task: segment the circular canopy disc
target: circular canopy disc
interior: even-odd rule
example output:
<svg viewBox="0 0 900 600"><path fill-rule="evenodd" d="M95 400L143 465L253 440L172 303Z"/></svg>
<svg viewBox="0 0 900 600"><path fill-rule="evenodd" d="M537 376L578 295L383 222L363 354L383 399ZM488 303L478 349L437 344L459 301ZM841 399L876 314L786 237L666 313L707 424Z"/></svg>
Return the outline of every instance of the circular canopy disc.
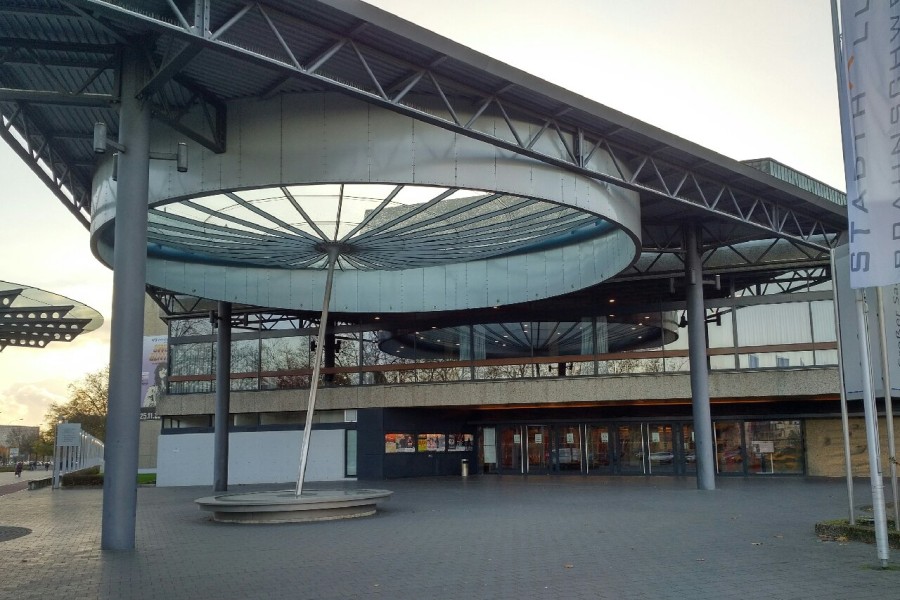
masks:
<svg viewBox="0 0 900 600"><path fill-rule="evenodd" d="M103 317L95 310L81 303L60 295L36 288L13 283L0 281L0 350L8 346L35 348L41 348L54 341L72 341L79 335L99 328L103 322Z"/></svg>

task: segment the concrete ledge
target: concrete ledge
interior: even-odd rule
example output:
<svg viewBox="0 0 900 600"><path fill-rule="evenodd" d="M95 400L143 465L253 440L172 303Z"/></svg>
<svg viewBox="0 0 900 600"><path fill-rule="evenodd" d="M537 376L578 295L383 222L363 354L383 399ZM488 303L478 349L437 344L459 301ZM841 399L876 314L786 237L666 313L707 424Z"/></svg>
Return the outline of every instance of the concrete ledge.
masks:
<svg viewBox="0 0 900 600"><path fill-rule="evenodd" d="M53 480L52 476L47 478L28 480L28 490L34 490L44 488L52 485Z"/></svg>
<svg viewBox="0 0 900 600"><path fill-rule="evenodd" d="M195 500L200 509L213 512L213 520L220 522L239 523L286 523L320 521L362 517L374 514L378 503L389 499L393 492L379 489L356 489L354 490L320 490L306 491L299 497L291 490L228 494L206 497Z"/></svg>

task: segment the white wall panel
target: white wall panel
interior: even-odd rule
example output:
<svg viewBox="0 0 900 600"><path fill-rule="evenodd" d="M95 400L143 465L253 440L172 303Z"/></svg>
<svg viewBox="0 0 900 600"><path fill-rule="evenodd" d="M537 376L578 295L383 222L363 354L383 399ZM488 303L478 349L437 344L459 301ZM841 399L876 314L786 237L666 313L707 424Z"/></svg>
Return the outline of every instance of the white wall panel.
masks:
<svg viewBox="0 0 900 600"><path fill-rule="evenodd" d="M229 485L260 484L295 484L298 470L302 431L269 431L265 432L238 432L229 434ZM213 485L213 433L160 435L157 462L157 485L161 487ZM344 429L334 430L313 430L312 435L306 481L334 481L344 479Z"/></svg>

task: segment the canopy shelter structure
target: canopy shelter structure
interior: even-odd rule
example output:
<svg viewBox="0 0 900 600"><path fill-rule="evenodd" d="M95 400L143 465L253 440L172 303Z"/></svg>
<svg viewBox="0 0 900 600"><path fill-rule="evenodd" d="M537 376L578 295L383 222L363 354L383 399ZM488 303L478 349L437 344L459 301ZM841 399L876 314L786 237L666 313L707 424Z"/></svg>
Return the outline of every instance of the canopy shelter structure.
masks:
<svg viewBox="0 0 900 600"><path fill-rule="evenodd" d="M103 319L99 312L81 303L51 292L19 284L0 281L0 352L9 347L32 348L43 348L52 343L61 342L70 342L80 335L97 329L102 325Z"/></svg>
<svg viewBox="0 0 900 600"><path fill-rule="evenodd" d="M136 465L137 398L143 295L147 287L167 311L215 305L221 314L256 315L269 308L316 319L330 294L332 318L392 326L452 327L463 315L488 323L526 322L542 312L558 313L612 300L637 312L645 301L667 299L687 322L704 323L704 284L712 296L773 285L799 290L828 278L829 253L847 224L842 194L769 159L739 163L499 62L355 0L301 0L277 3L234 0L22 1L0 7L0 134L82 225L90 229L94 255L115 269L111 385L110 429L122 435L111 443L104 511L104 548L133 548L133 490L127 489ZM714 488L703 328L689 329L699 488ZM657 336L665 338L666 326L657 322Z"/></svg>

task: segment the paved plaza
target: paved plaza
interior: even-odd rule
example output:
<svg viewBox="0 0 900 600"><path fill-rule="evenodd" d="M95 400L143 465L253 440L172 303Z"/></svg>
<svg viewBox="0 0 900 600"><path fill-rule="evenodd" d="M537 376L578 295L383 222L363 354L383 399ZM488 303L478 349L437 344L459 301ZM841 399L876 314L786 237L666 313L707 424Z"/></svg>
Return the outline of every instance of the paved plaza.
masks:
<svg viewBox="0 0 900 600"><path fill-rule="evenodd" d="M716 492L700 492L691 478L474 477L397 480L338 484L351 487L383 487L396 492L375 516L356 520L284 525L235 525L214 523L192 501L211 492L209 488L139 488L135 552L103 552L99 549L102 491L96 489L9 491L11 473L0 475L0 533L0 599L60 598L235 599L505 598L626 599L886 599L900 596L900 551L893 551L889 570L878 569L874 545L819 540L812 529L816 521L847 516L844 480L776 479L718 479ZM869 486L860 481L856 487L858 505L868 504Z"/></svg>

